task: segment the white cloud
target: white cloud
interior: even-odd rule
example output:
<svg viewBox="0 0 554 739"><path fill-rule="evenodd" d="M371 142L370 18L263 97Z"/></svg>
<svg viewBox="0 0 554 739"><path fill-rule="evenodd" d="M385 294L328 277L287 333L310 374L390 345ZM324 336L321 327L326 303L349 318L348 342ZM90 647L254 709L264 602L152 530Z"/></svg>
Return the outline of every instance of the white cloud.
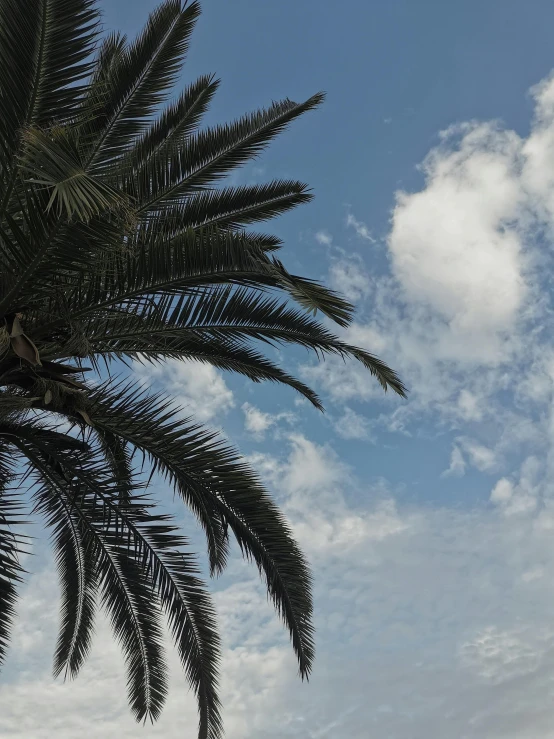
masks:
<svg viewBox="0 0 554 739"><path fill-rule="evenodd" d="M541 491L540 481L542 469L542 464L536 456L529 456L523 462L520 469L519 481L516 485L506 477L499 479L490 494L490 501L499 507L505 515L526 514L533 511L537 508ZM542 525L544 526L547 520L543 516Z"/></svg>
<svg viewBox="0 0 554 739"><path fill-rule="evenodd" d="M521 628L513 630L500 630L496 627L491 626L476 634L471 641L461 645L460 654L463 663L487 682L494 684L500 684L537 671L544 655L552 645L553 632L539 634L533 633L527 628Z"/></svg>
<svg viewBox="0 0 554 739"><path fill-rule="evenodd" d="M280 421L284 421L290 424L294 423L295 417L293 413L287 411L274 414L264 412L249 403L245 402L241 407L245 417L245 430L249 433L256 439L261 440L265 437L265 433L271 428L276 426Z"/></svg>
<svg viewBox="0 0 554 739"><path fill-rule="evenodd" d="M490 124L465 124L443 133L443 145L429 155L422 166L426 179L426 189L414 194L398 193L389 243L393 269L407 299L426 305L459 332L475 332L484 336L511 328L525 297L524 264L521 239L516 229L510 227L523 205L524 195L516 167L521 150L521 141L515 133L502 131Z"/></svg>
<svg viewBox="0 0 554 739"><path fill-rule="evenodd" d="M371 280L358 255L354 255L335 260L331 266L329 276L330 286L342 294L349 300L354 303L365 298L370 294L372 285Z"/></svg>
<svg viewBox="0 0 554 739"><path fill-rule="evenodd" d="M213 366L197 362L176 360L170 359L161 364L152 365L135 363L133 368L138 381L147 386L158 384L165 390L182 410L184 416L193 416L197 421L216 422L235 405L232 391L227 386L222 376Z"/></svg>
<svg viewBox="0 0 554 739"><path fill-rule="evenodd" d="M376 241L371 234L369 229L366 224L356 218L352 213L348 213L346 219L346 226L353 228L356 233L360 238L368 241L372 243L376 243Z"/></svg>
<svg viewBox="0 0 554 739"><path fill-rule="evenodd" d="M480 421L483 416L483 410L481 406L481 400L477 394L466 388L464 388L460 391L457 402L460 416L464 421Z"/></svg>
<svg viewBox="0 0 554 739"><path fill-rule="evenodd" d="M464 476L466 469L466 462L459 446L454 445L451 452L450 464L448 468L442 473L442 477L455 476Z"/></svg>
<svg viewBox="0 0 554 739"><path fill-rule="evenodd" d="M351 400L380 402L382 409L372 425L407 433L424 418L456 432L467 423L467 437L474 439L473 449L462 450L471 464L482 470L506 464L534 444L542 448L551 474L543 477L554 480L554 418L551 409L554 384L551 294L546 277L554 267L553 252L546 246L544 236L554 236L554 119L554 80L551 76L533 90L537 111L527 138L491 122L467 123L448 128L420 167L424 181L419 191L398 194L392 213L388 244L391 272L375 279L366 301L367 320L361 320L346 332L343 337L383 358L398 371L410 390L408 402L384 396L378 385L357 363L334 360L301 368L303 375L339 405Z"/></svg>
<svg viewBox="0 0 554 739"><path fill-rule="evenodd" d="M331 246L333 241L331 234L325 230L321 230L315 233L315 237L318 243L325 246Z"/></svg>
<svg viewBox="0 0 554 739"><path fill-rule="evenodd" d="M333 487L338 481L348 477L347 468L341 464L336 454L330 446L322 447L315 444L300 434L291 434L289 437L292 450L282 474L283 474L280 484L286 491L292 495L299 493L304 494L315 491L319 494L325 488Z"/></svg>
<svg viewBox="0 0 554 739"><path fill-rule="evenodd" d="M479 443L473 439L465 437L458 437L456 440L459 445L472 465L481 472L485 472L493 470L497 467L498 462L495 451Z"/></svg>
<svg viewBox="0 0 554 739"><path fill-rule="evenodd" d="M345 405L343 414L334 422L334 429L338 435L345 439L368 440L372 438L370 431L370 424L367 418L357 413Z"/></svg>
<svg viewBox="0 0 554 739"><path fill-rule="evenodd" d="M513 485L507 478L501 478L495 485L491 493L490 498L491 502L496 503L506 503L513 497Z"/></svg>
<svg viewBox="0 0 554 739"><path fill-rule="evenodd" d="M374 486L374 491L380 502L370 511L362 509L350 509L343 492L345 486L351 488L355 485L349 467L343 463L329 445L320 446L300 434L290 434L288 438L291 448L286 461L278 463L269 455L258 455L254 461L256 466L273 485L283 492L282 506L291 521L299 539L312 557L317 558L329 556L336 550L342 551L343 555L368 537L377 540L403 530L407 524L401 521L390 495Z"/></svg>
<svg viewBox="0 0 554 739"><path fill-rule="evenodd" d="M275 423L275 419L271 414L263 412L248 403L245 403L241 406L245 416L245 427L247 431L258 438L263 438L267 430Z"/></svg>

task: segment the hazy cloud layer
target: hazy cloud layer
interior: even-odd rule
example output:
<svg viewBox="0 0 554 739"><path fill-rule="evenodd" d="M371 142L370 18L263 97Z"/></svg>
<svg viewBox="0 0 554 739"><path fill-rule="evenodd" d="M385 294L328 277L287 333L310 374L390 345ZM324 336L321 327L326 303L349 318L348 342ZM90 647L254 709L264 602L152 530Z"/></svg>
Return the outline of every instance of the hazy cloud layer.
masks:
<svg viewBox="0 0 554 739"><path fill-rule="evenodd" d="M370 734L411 739L415 736L554 737L552 592L554 587L554 517L548 509L514 518L486 509L470 512L400 508L385 485L370 489L354 478L329 447L320 447L301 436L292 436L282 457L264 456L256 460L274 486L315 568L319 656L313 680L307 686L295 681L295 664L287 641L250 569L236 561L232 573L219 587L216 600L225 646L223 690L228 737L301 738L347 736L364 739ZM2 691L1 736L11 739L88 736L96 738L148 736L181 737L195 720L194 705L175 669L171 695L161 721L154 727L137 728L128 714L121 657L104 624L99 626L92 658L74 684L52 683L43 656L54 648L55 594L52 576L47 572L33 576L20 605L21 618L14 644L22 670ZM355 505L346 502L351 496L362 502Z"/></svg>

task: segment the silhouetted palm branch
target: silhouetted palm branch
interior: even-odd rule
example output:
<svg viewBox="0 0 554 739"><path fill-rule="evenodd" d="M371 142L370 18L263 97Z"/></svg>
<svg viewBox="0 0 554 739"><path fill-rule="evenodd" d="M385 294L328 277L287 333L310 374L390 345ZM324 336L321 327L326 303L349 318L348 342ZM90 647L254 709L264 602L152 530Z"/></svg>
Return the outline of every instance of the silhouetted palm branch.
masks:
<svg viewBox="0 0 554 739"><path fill-rule="evenodd" d="M105 608L127 665L129 701L137 720L158 718L167 694L167 672L163 644L163 613L199 707L201 739L222 737L218 684L219 645L214 609L187 544L168 515L158 514L134 462L137 451L195 513L205 532L212 575L225 568L232 533L246 558L254 561L289 632L303 678L309 676L314 655L310 571L288 525L259 479L235 450L192 420L184 420L172 400L115 380L87 383L85 373L113 360L162 362L169 358L200 361L252 379L287 384L321 409L316 393L265 355L264 348L294 344L325 358L330 355L359 360L385 388L404 396L404 387L394 372L376 357L339 339L315 314L344 327L352 321L353 306L318 282L291 273L275 255L282 244L277 237L247 229L312 199L306 185L295 181L275 181L263 185L216 188L232 171L258 155L288 124L323 101L321 93L300 104L286 99L224 126L198 128L219 83L211 75L199 78L171 100L200 4L168 0L152 13L143 32L132 42L115 33L99 40L98 12L94 0L0 0L0 661L5 659L26 538L16 533L29 501L21 491L23 480L30 480L32 503L50 530L61 587L60 628L53 673L75 677L90 650L97 607ZM60 419L74 429L61 433Z"/></svg>

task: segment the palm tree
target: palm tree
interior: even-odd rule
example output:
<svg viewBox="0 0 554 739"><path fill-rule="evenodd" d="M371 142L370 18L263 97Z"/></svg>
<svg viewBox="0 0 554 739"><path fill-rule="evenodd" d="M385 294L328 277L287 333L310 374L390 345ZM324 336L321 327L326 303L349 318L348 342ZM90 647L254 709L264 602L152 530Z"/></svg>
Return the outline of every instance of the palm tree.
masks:
<svg viewBox="0 0 554 739"><path fill-rule="evenodd" d="M145 392L130 380L113 378L110 367L115 362L162 362L168 358L197 360L260 381L288 384L320 409L318 395L263 354L262 347L294 343L323 356L355 357L387 388L404 396L404 387L393 371L371 354L343 342L315 317L316 311L342 327L352 319L352 305L313 280L290 274L275 254L282 243L274 236L245 230L251 224L271 218L311 199L304 183L278 180L262 186L213 187L234 169L254 157L293 120L322 102L320 93L299 104L287 99L226 125L199 130L198 125L219 83L212 76L201 77L160 110L178 77L200 6L168 0L152 13L143 32L133 42L116 33L101 38L95 0L0 0L0 661L5 657L22 568L19 558L27 540L16 531L29 501L50 529L61 586L61 622L53 673L76 676L90 648L96 607L105 608L127 664L129 704L137 720L158 718L167 692L161 620L163 613L199 706L199 737L214 739L222 735L217 686L219 647L213 607L193 557L169 516L157 514L135 461L135 452L169 483L195 514L205 530L211 574L226 567L231 532L245 557L255 562L279 614L287 626L303 678L309 675L313 658L312 605L309 570L285 520L254 473L231 446L181 414L170 398ZM84 372L105 369L97 382L86 382Z"/></svg>

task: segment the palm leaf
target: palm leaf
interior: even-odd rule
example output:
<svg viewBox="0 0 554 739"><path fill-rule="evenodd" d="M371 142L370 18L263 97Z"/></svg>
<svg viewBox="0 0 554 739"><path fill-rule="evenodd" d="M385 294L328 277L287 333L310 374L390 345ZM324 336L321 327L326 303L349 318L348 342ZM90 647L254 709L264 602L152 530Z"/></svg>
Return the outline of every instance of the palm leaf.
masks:
<svg viewBox="0 0 554 739"><path fill-rule="evenodd" d="M97 428L94 430L97 438L99 447L108 463L110 469L114 478L117 482L119 500L124 503L131 501L134 488L134 472L131 457L128 450L128 446L124 441L114 434Z"/></svg>
<svg viewBox="0 0 554 739"><path fill-rule="evenodd" d="M198 128L219 83L208 75L172 94L200 7L197 1L164 0L134 42L117 33L105 36L94 55L99 20L94 0L0 0L0 662L5 658L21 569L22 537L15 534L21 511L19 488L10 488L14 469L20 482L30 476L34 504L50 529L61 587L60 626L53 671L75 677L90 650L96 607L105 607L126 662L130 706L137 720L158 718L168 691L160 618L163 612L199 708L199 739L220 739L223 732L218 695L219 646L214 611L186 542L170 517L158 514L136 469L135 454L166 479L197 516L206 534L211 573L218 574L228 561L231 532L246 558L255 561L271 599L288 628L303 678L309 675L314 655L310 571L288 525L257 477L236 451L217 436L188 419L166 398L117 381L111 374L113 361L164 362L168 357L198 361L260 381L278 382L294 388L321 409L319 396L263 353L270 347L301 346L322 358L330 355L358 360L387 388L405 396L404 385L387 365L366 351L344 342L315 317L318 312L343 328L353 321L353 305L315 280L291 273L273 253L283 244L275 235L244 230L311 200L307 186L291 179L238 187L216 186L233 171L257 156L292 121L321 102L321 93L298 105L287 98L226 125ZM97 372L104 363L109 379L99 386L80 377L85 360ZM55 430L61 419L71 427L65 433Z"/></svg>
<svg viewBox="0 0 554 739"><path fill-rule="evenodd" d="M301 674L307 676L310 672L313 655L311 583L309 571L284 519L254 474L233 449L226 447L213 435L179 418L178 410L173 408L166 398L144 395L141 391L123 386L116 392L105 387L93 393L90 415L95 425L116 433L149 456L156 470L168 478L199 518L207 533L211 567L214 572L224 568L228 551L226 538L218 528L214 530L213 523L219 520L230 526L245 556L253 559L264 574L267 587L277 609L287 624L299 663Z"/></svg>
<svg viewBox="0 0 554 739"><path fill-rule="evenodd" d="M70 515L78 529L83 548L94 563L102 593L101 602L109 614L114 634L121 644L127 665L129 698L131 709L137 721L150 717L154 720L159 717L167 691L166 674L167 670L163 656L162 635L155 601L148 583L126 546L117 547L106 532L93 526L89 518L76 503L82 486L74 481L69 485L64 472L72 467L62 455L64 463L60 470L60 449L52 449L42 443L38 449L35 444L14 442L25 454L35 472L37 483L35 495L38 511L48 514L49 523ZM92 478L90 465L87 470L88 481ZM57 464L50 463L53 457ZM66 505L60 506L60 499Z"/></svg>
<svg viewBox="0 0 554 739"><path fill-rule="evenodd" d="M182 92L176 101L167 107L153 124L140 137L129 152L125 164L132 168L144 163L157 154L162 148L166 148L170 143L184 143L188 137L198 125L219 85L219 81L208 75L201 77Z"/></svg>
<svg viewBox="0 0 554 739"><path fill-rule="evenodd" d="M23 502L15 490L10 490L9 486L14 478L11 459L6 446L6 441L0 425L0 666L4 663L9 643L10 632L15 614L15 608L17 597L17 585L21 582L24 571L20 563L20 557L26 550L27 538L14 532L23 522Z"/></svg>
<svg viewBox="0 0 554 739"><path fill-rule="evenodd" d="M98 30L98 16L95 0L38 0L22 3L17 0L0 0L0 100L3 104L0 119L0 172L2 176L0 216L4 213L10 200L16 180L16 169L13 165L13 158L18 150L20 132L30 125L41 126L52 120L63 122L74 114L84 89L79 84L89 73L92 67L90 56Z"/></svg>
<svg viewBox="0 0 554 739"><path fill-rule="evenodd" d="M47 487L36 495L37 502L36 511L44 516L48 525L51 529L61 590L60 627L54 662L53 672L55 677L65 671L66 676L76 677L90 650L92 640L96 600L97 581L94 563L83 543L76 521L64 499L60 496L46 495Z"/></svg>
<svg viewBox="0 0 554 739"><path fill-rule="evenodd" d="M93 142L87 153L87 165L94 165L95 169L106 167L110 160L127 150L130 140L143 131L152 112L164 98L168 90L175 81L188 46L189 38L199 13L199 4L195 2L183 5L181 0L166 0L150 16L144 30L134 43L113 58L103 92L104 104L100 115L95 110L95 118L88 117L88 127L84 133L87 140ZM90 126L97 128L95 139L91 135Z"/></svg>
<svg viewBox="0 0 554 739"><path fill-rule="evenodd" d="M312 199L306 185L293 181L277 181L264 185L247 186L202 192L188 197L184 203L168 209L164 214L164 226L170 234L175 234L192 227L209 227L216 226L220 228L241 229L245 225L272 218Z"/></svg>
<svg viewBox="0 0 554 739"><path fill-rule="evenodd" d="M318 283L289 273L279 261L270 258L258 243L238 233L213 229L200 230L190 229L172 239L150 238L150 228L156 230L156 226L149 225L139 234L135 245L129 244L127 251L122 254L107 253L96 260L96 269L78 281L64 299L73 321L96 316L103 310L131 306L153 296L177 295L209 285L227 283L250 286L284 289L296 300L312 311L319 310L341 325L347 325L351 319L353 308L346 300ZM55 320L36 326L32 334L33 339L47 335L64 321Z"/></svg>
<svg viewBox="0 0 554 739"><path fill-rule="evenodd" d="M276 365L260 353L243 344L236 342L228 342L187 339L183 340L175 339L164 340L161 336L158 341L155 339L127 345L124 341L120 343L117 349L99 348L98 353L108 357L113 356L123 360L132 358L141 362L145 360L158 362L168 359L194 360L210 364L219 369L240 374L255 382L269 381L289 386L303 396L319 410L324 410L319 397L312 389Z"/></svg>
<svg viewBox="0 0 554 739"><path fill-rule="evenodd" d="M161 648L161 633L157 624L156 606L167 613L170 628L186 674L197 696L200 710L199 739L216 739L222 735L217 694L217 667L219 659L219 643L215 628L213 608L200 580L194 561L181 550L185 540L174 533L176 529L168 515L156 515L151 512L152 504L144 495L124 498L121 494L121 482L125 490L136 487L134 480L114 478L105 472L104 457L82 447L78 459L61 446L60 436L45 429L30 428L25 453L40 475L43 484L36 493L40 510L58 523L61 507L74 519L88 556L94 559L98 578L103 588L103 603L110 614L115 633L122 642L128 666L131 707L138 720L158 717L167 691ZM24 443L21 438L16 443L21 449ZM153 591L160 600L152 599ZM127 609L121 610L126 601Z"/></svg>
<svg viewBox="0 0 554 739"><path fill-rule="evenodd" d="M89 175L80 161L78 147L70 129L64 128L56 128L47 133L37 129L28 129L25 133L25 148L22 157L21 170L29 184L46 188L50 195L47 210L56 204L58 215L64 214L69 218L75 216L82 222L87 222L94 216L120 207L126 202L121 194L100 180Z"/></svg>
<svg viewBox="0 0 554 739"><path fill-rule="evenodd" d="M215 288L208 293L184 295L177 300L161 300L152 305L109 315L101 322L97 320L87 331L93 351L104 353L110 349L120 355L133 355L143 353L148 356L159 356L214 359L213 364L222 368L241 372L255 380L272 379L296 386L289 376L279 377L275 367L268 362L269 373L264 377L263 357L240 342L251 339L275 345L293 343L314 351L320 356L334 354L344 358L353 357L359 361L377 378L384 389L392 388L398 395L405 396L405 389L397 375L385 364L371 354L337 339L331 332L318 322L289 304L248 289L233 289L227 286ZM297 386L298 390L313 402L313 394L304 386ZM246 370L251 361L252 375L241 369L243 363Z"/></svg>
<svg viewBox="0 0 554 739"><path fill-rule="evenodd" d="M138 174L136 178L137 185L141 183L139 213L154 211L179 203L185 195L192 193L225 176L232 170L258 155L266 146L294 120L304 113L318 106L325 97L318 93L299 105L287 99L268 108L244 117L234 123L205 130L189 138L184 147L174 146L152 158Z"/></svg>

